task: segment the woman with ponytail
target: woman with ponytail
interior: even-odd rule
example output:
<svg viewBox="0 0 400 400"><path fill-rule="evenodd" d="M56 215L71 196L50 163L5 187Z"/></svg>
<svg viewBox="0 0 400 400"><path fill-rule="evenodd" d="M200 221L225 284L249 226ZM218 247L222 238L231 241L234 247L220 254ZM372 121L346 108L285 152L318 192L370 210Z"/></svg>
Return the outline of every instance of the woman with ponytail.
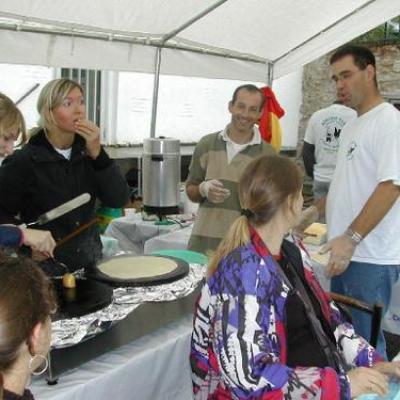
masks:
<svg viewBox="0 0 400 400"><path fill-rule="evenodd" d="M314 277L311 267L303 262L301 244L284 239L288 233L299 221L303 205L302 190L303 177L295 163L286 158L277 156L265 156L252 161L244 171L239 184L239 197L243 210L216 251L210 263L207 280L197 304L191 347L191 362L195 399L349 399L364 393L384 394L388 388L388 375L400 375L400 364L383 362L381 356L362 338L355 334L352 325L344 321L338 309L323 291Z"/></svg>
<svg viewBox="0 0 400 400"><path fill-rule="evenodd" d="M39 374L45 371L47 364L46 356L49 350L51 331L50 315L55 309L55 302L50 282L43 272L30 259L9 257L0 254L0 400L32 400L33 396L30 391L26 388L29 383L31 374Z"/></svg>

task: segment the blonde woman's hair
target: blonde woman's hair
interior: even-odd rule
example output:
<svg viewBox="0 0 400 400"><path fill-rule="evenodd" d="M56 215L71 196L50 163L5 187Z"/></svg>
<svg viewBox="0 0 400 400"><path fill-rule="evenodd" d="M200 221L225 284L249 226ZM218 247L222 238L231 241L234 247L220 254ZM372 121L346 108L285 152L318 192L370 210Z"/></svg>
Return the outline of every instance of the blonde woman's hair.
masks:
<svg viewBox="0 0 400 400"><path fill-rule="evenodd" d="M301 191L303 182L303 176L298 166L288 158L280 156L262 156L250 162L245 169L240 179L239 184L238 191L240 203L243 209L247 211L248 216L242 215L232 224L227 234L218 247L211 259L209 266L208 274L211 275L215 272L222 258L226 256L236 248L247 244L250 239L249 224L255 227L264 225L273 218L283 205L290 205L296 195Z"/></svg>
<svg viewBox="0 0 400 400"><path fill-rule="evenodd" d="M38 125L39 129L47 129L49 123L54 123L54 119L52 111L57 107L61 105L67 96L73 89L78 88L83 95L83 89L80 84L74 81L64 78L60 79L56 79L49 82L44 86L40 93L37 104L37 110L40 116L39 118Z"/></svg>
<svg viewBox="0 0 400 400"><path fill-rule="evenodd" d="M0 136L8 137L9 133L13 131L17 131L21 136L20 144L25 144L27 139L25 122L23 116L21 112L11 99L2 93L0 93Z"/></svg>

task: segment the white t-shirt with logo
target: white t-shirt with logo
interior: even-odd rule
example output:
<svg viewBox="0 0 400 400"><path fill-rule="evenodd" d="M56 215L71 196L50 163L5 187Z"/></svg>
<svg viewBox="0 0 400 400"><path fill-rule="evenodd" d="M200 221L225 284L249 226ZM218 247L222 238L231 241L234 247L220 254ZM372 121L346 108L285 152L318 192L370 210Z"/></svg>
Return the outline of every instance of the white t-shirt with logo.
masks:
<svg viewBox="0 0 400 400"><path fill-rule="evenodd" d="M323 182L330 182L332 178L335 169L336 161L342 130L346 123L357 116L356 112L350 108L340 104L334 104L316 112L312 115L308 123L304 139L304 141L315 146L315 157L316 163L314 166L314 179Z"/></svg>
<svg viewBox="0 0 400 400"><path fill-rule="evenodd" d="M381 182L392 180L395 185L400 185L400 113L395 107L388 103L382 103L359 117L348 122L342 131L342 139L338 154L337 165L328 195L326 211L327 212L328 238L331 239L343 233L358 215L377 186ZM379 264L400 264L400 200L399 198L385 216L357 247L352 260L360 262Z"/></svg>

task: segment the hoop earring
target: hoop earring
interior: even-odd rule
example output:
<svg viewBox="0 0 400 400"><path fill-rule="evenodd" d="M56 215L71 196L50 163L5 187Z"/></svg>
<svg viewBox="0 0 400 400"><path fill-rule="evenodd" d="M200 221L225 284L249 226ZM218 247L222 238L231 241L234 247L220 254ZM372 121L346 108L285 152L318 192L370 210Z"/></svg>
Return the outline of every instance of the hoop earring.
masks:
<svg viewBox="0 0 400 400"><path fill-rule="evenodd" d="M41 354L36 354L32 356L31 356L28 367L31 374L37 376L42 374L47 370L48 366L48 361L47 357L46 357ZM35 369L34 371L33 367L33 363L37 362L38 357L42 362L39 366L43 363L43 367L39 370Z"/></svg>

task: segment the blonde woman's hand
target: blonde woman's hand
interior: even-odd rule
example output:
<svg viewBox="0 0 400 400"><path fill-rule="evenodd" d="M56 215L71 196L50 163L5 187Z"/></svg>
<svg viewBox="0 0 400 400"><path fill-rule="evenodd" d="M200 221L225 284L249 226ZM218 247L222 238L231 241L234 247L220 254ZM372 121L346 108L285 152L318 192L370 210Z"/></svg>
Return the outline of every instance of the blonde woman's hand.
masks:
<svg viewBox="0 0 400 400"><path fill-rule="evenodd" d="M86 147L88 155L93 159L96 159L100 153L101 149L100 136L100 129L94 122L87 120L83 119L76 122L76 133L83 137L86 142Z"/></svg>
<svg viewBox="0 0 400 400"><path fill-rule="evenodd" d="M31 247L33 253L40 253L43 257L47 258L49 257L53 257L53 253L56 243L50 231L39 230L33 229L22 229L23 237L23 244L27 246Z"/></svg>
<svg viewBox="0 0 400 400"><path fill-rule="evenodd" d="M384 396L388 391L388 380L384 374L372 368L359 367L351 370L347 374L350 383L351 397L352 399L357 397L363 394L374 393L380 396Z"/></svg>

